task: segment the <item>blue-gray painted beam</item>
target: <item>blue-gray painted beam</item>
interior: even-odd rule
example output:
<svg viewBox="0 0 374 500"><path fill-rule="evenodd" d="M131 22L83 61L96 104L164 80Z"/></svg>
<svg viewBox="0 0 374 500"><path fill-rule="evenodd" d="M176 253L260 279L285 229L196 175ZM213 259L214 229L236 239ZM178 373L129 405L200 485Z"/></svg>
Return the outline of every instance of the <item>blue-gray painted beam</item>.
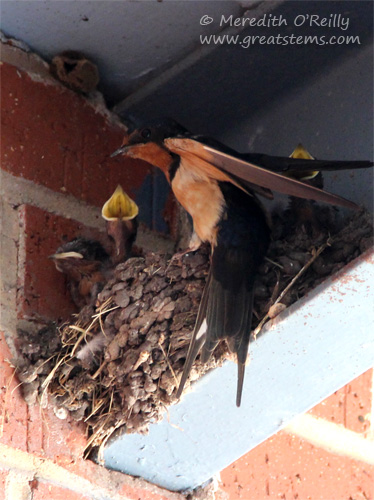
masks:
<svg viewBox="0 0 374 500"><path fill-rule="evenodd" d="M151 425L149 435L145 436L135 434L122 436L109 445L104 452L105 466L133 475L139 476L171 490L182 490L198 486L286 425L297 415L303 413L371 367L374 359L374 251L362 256L290 308L268 325L265 332L251 346L251 360L247 369L241 409L235 406L236 377L236 364L229 362L202 378L180 403L170 408L162 423Z"/></svg>

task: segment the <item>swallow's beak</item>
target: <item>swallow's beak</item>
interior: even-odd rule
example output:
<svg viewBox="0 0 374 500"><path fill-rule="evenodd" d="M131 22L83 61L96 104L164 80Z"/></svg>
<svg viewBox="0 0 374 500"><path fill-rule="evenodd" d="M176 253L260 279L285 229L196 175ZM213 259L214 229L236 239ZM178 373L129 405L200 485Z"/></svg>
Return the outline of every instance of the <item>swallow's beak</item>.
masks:
<svg viewBox="0 0 374 500"><path fill-rule="evenodd" d="M290 158L300 159L311 160L315 160L315 158L304 148L302 144L299 143L293 152L291 153ZM319 172L317 171L312 171L312 170L308 172L303 172L302 176L301 174L298 175L294 173L292 175L294 178L299 179L303 181L308 180L310 180L317 176Z"/></svg>
<svg viewBox="0 0 374 500"><path fill-rule="evenodd" d="M73 252L65 252L53 254L47 257L53 260L61 260L69 258L83 259L84 258L82 254L81 253L72 251Z"/></svg>
<svg viewBox="0 0 374 500"><path fill-rule="evenodd" d="M126 153L126 149L130 146L129 142L130 136L128 133L126 133L122 141L122 142L121 146L110 155L110 158L112 158L119 155L124 154Z"/></svg>
<svg viewBox="0 0 374 500"><path fill-rule="evenodd" d="M301 143L299 143L295 149L291 154L290 156L291 158L302 159L307 159L314 160L315 158L305 149Z"/></svg>
<svg viewBox="0 0 374 500"><path fill-rule="evenodd" d="M110 158L112 158L116 156L121 154L125 154L126 152L131 146L125 145L123 145L115 151L110 155Z"/></svg>
<svg viewBox="0 0 374 500"><path fill-rule="evenodd" d="M109 221L118 219L124 221L133 219L138 215L139 209L136 203L125 193L119 184L113 194L102 207L102 216L105 220ZM120 150L125 148L121 147Z"/></svg>

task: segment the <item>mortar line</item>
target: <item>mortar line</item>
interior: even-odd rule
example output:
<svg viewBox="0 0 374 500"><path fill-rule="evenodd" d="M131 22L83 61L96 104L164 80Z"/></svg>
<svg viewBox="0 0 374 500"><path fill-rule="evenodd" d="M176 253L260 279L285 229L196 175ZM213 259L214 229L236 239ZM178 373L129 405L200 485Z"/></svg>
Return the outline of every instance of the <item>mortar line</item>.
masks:
<svg viewBox="0 0 374 500"><path fill-rule="evenodd" d="M372 369L372 373L371 392L371 403L370 422L370 430L369 432L370 438L374 440L374 368Z"/></svg>
<svg viewBox="0 0 374 500"><path fill-rule="evenodd" d="M365 437L361 434L347 429L343 426L309 414L303 414L296 418L288 425L284 429L287 433L296 435L301 438L314 445L331 453L347 457L359 461L374 465L374 441L369 437Z"/></svg>
<svg viewBox="0 0 374 500"><path fill-rule="evenodd" d="M44 210L50 213L77 221L88 227L94 228L105 232L105 223L101 216L101 208L89 204L76 198L72 195L59 193L48 188L35 183L27 179L21 178L4 171L0 171L0 194L6 202L14 206L28 204ZM135 244L145 249L154 251L156 249L161 252L169 253L173 253L174 243L170 237L155 233L144 227L140 226L138 230L138 236Z"/></svg>
<svg viewBox="0 0 374 500"><path fill-rule="evenodd" d="M104 223L101 218L100 209L77 199L72 195L59 193L41 185L37 184L30 180L15 176L2 170L1 177L0 195L10 204L15 205L29 204L45 210L51 213L74 219L88 226L96 228L104 228Z"/></svg>
<svg viewBox="0 0 374 500"><path fill-rule="evenodd" d="M120 493L116 493L95 484L90 480L80 476L55 463L50 459L38 457L21 450L18 450L7 445L0 444L0 465L10 470L25 473L30 472L34 474L34 477L40 481L45 481L49 483L84 495L88 495L95 500L130 500L130 498ZM149 484L149 488L144 488L144 485L128 484L130 488L145 490L150 494L163 496L172 500L182 500L184 497L176 493L165 491L157 491L159 487ZM129 483L138 481L130 476L125 476L129 478ZM112 474L109 470L103 469L108 474Z"/></svg>

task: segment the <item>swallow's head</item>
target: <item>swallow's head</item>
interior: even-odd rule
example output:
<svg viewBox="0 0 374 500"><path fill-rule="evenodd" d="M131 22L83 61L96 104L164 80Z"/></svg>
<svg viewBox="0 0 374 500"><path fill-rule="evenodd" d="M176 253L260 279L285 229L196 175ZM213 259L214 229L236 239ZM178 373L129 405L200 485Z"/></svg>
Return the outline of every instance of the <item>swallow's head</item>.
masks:
<svg viewBox="0 0 374 500"><path fill-rule="evenodd" d="M291 154L290 157L291 158L301 159L305 159L314 160L315 159L304 147L300 142Z"/></svg>
<svg viewBox="0 0 374 500"><path fill-rule="evenodd" d="M125 137L123 143L120 148L115 151L111 156L112 157L122 154L134 158L143 160L161 169L166 173L170 165L173 161L173 156L164 143L165 139L173 137L185 137L189 134L186 129L173 120L169 119L163 119L163 120L155 122L143 127L138 128Z"/></svg>
<svg viewBox="0 0 374 500"><path fill-rule="evenodd" d="M65 244L58 248L55 254L49 256L54 262L57 270L66 274L71 274L72 270L82 270L93 265L97 266L101 263L108 259L108 255L100 243L98 242L81 238L77 238Z"/></svg>
<svg viewBox="0 0 374 500"><path fill-rule="evenodd" d="M307 160L313 160L315 159L304 147L300 142L292 153L291 152L290 158L300 159ZM317 171L310 170L312 171L302 172L303 173L292 172L292 177L304 181L313 179L320 173Z"/></svg>

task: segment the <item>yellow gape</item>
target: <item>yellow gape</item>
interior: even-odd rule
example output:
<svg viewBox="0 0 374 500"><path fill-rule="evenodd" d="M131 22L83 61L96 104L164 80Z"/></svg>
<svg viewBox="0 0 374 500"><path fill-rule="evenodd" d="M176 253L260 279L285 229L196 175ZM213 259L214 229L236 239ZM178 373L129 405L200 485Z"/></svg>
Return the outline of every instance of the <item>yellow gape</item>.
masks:
<svg viewBox="0 0 374 500"><path fill-rule="evenodd" d="M125 193L120 185L118 185L112 196L106 201L102 208L102 216L105 220L109 221L119 219L125 221L134 219L138 215L139 209L136 203Z"/></svg>

